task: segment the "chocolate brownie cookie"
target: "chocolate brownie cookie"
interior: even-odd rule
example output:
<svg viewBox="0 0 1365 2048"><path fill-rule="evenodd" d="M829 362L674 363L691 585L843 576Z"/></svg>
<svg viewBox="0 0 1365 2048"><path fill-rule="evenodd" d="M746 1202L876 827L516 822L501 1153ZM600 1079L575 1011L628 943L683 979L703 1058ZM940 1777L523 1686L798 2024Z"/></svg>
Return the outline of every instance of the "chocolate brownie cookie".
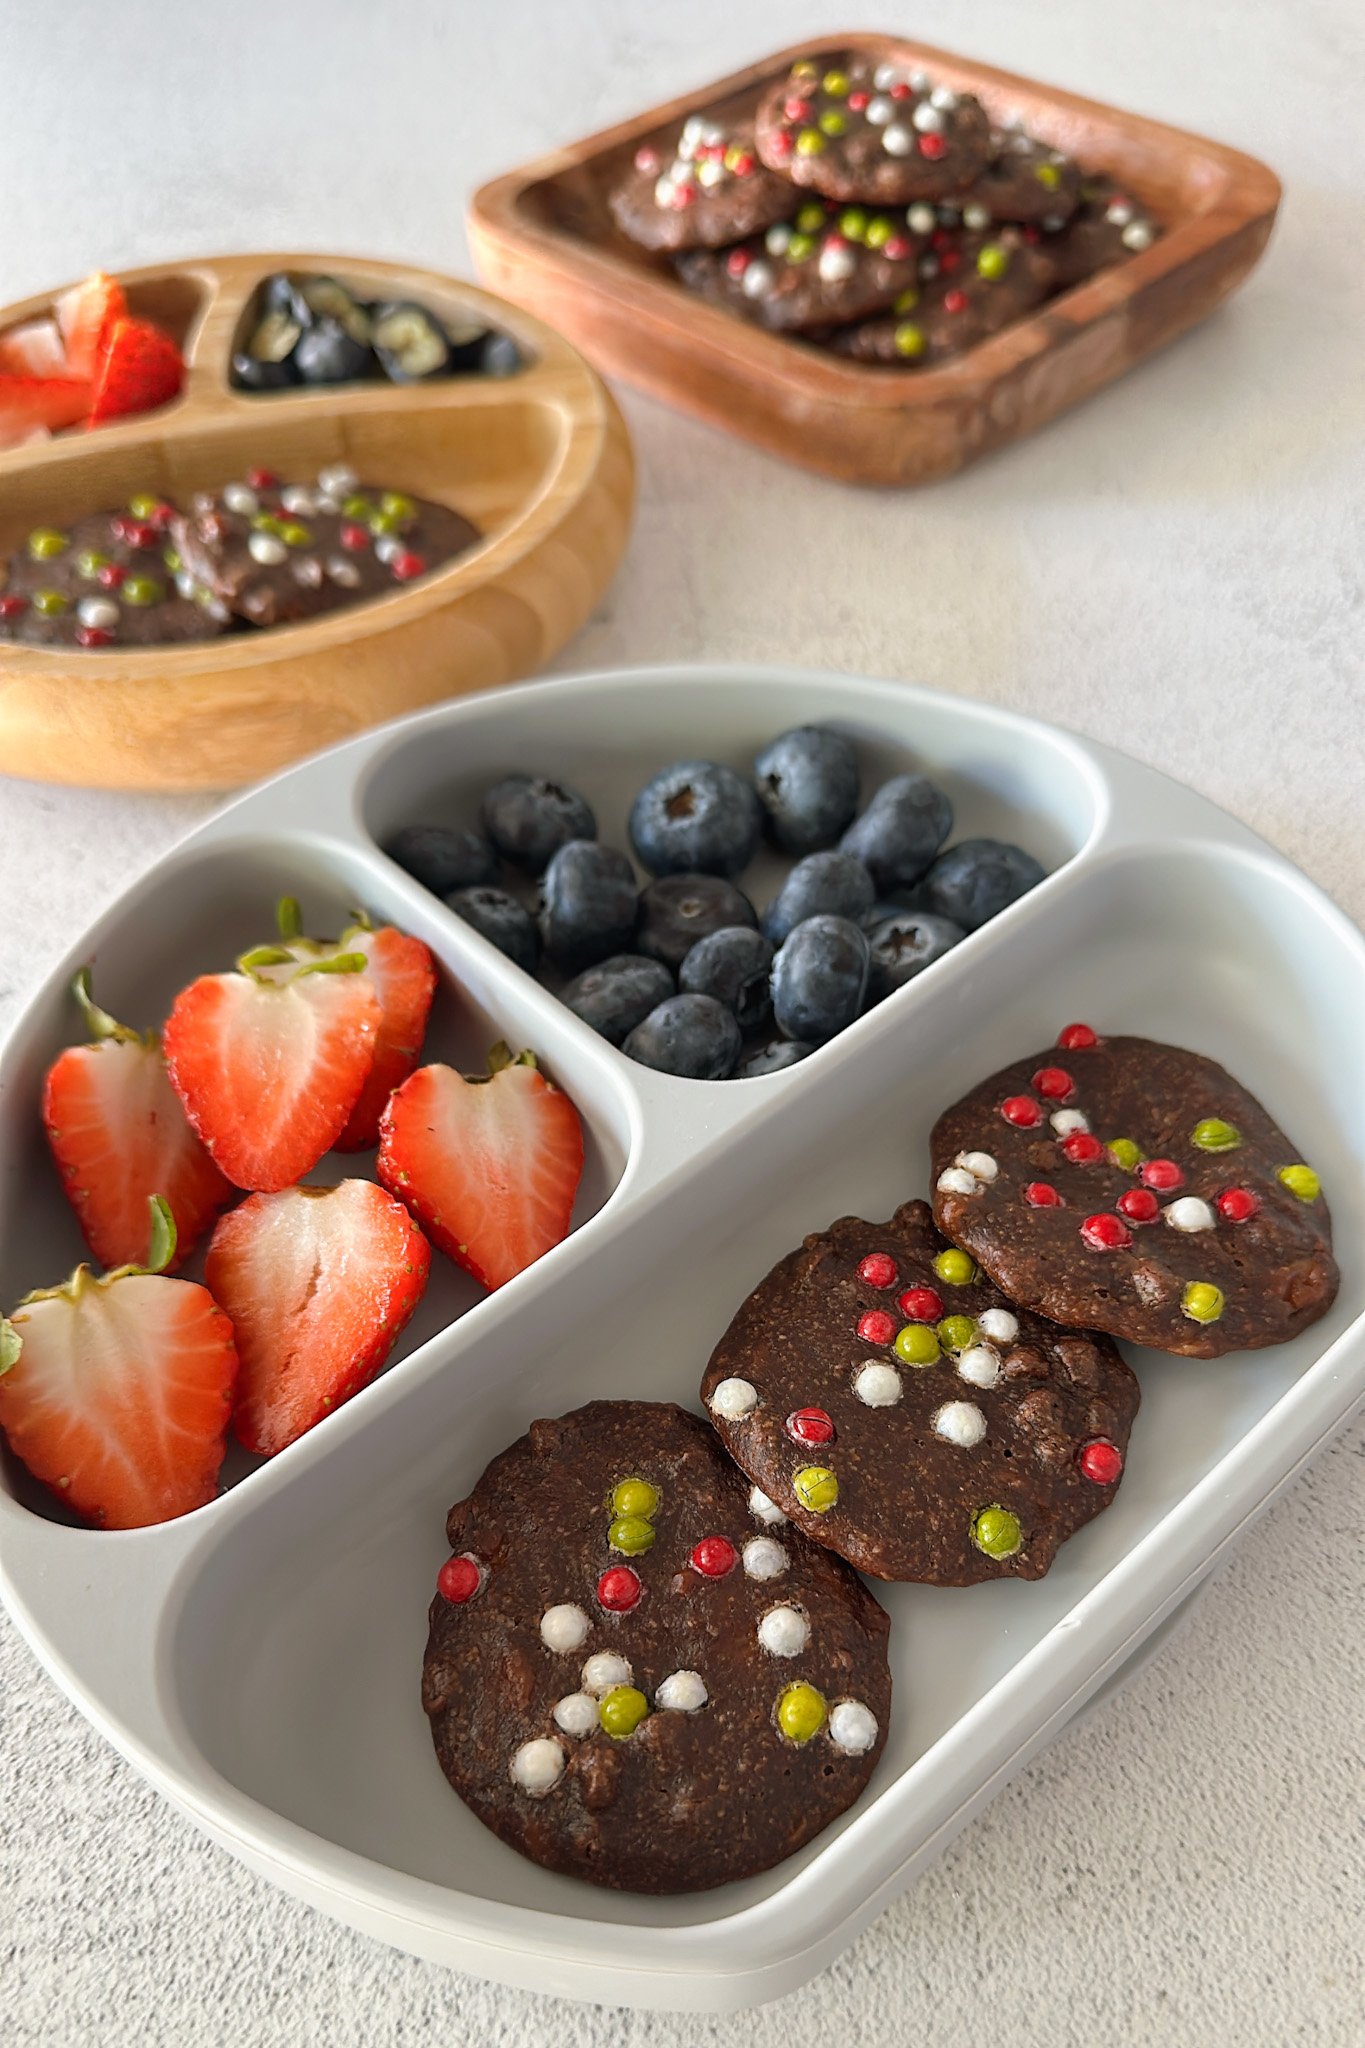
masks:
<svg viewBox="0 0 1365 2048"><path fill-rule="evenodd" d="M1326 1313L1338 1290L1328 1212L1317 1176L1255 1098L1213 1060L1180 1048L1132 1037L1099 1038L1087 1024L1068 1025L1053 1049L1020 1060L984 1081L940 1118L931 1137L936 1220L1012 1298L1060 1321L1079 1323L1167 1352L1204 1358L1285 1341Z"/></svg>
<svg viewBox="0 0 1365 2048"><path fill-rule="evenodd" d="M450 509L396 492L362 486L353 471L339 464L323 472L315 485L285 485L272 473L258 469L214 492L197 493L188 515L178 514L172 523L173 541L186 569L235 614L259 627L303 620L392 590L450 561L479 540L477 529Z"/></svg>
<svg viewBox="0 0 1365 2048"><path fill-rule="evenodd" d="M729 251L692 251L678 258L676 267L683 282L711 302L779 331L838 325L892 305L917 281L917 260L928 239L909 230L903 210L881 211L808 200L790 218Z"/></svg>
<svg viewBox="0 0 1365 2048"><path fill-rule="evenodd" d="M862 1570L879 1578L962 1586L1002 1577L1040 1578L1049 1568L1060 1544L1112 1501L1139 1398L1138 1384L1107 1338L1055 1325L1007 1301L967 1256L938 1235L927 1204L915 1200L882 1225L845 1216L781 1261L740 1308L707 1367L701 1393L725 1446L778 1511Z"/></svg>
<svg viewBox="0 0 1365 2048"><path fill-rule="evenodd" d="M991 222L1038 223L1059 229L1073 213L1079 201L1082 173L1073 159L1017 128L992 131L990 161L971 186L957 197L966 228L986 228Z"/></svg>
<svg viewBox="0 0 1365 2048"><path fill-rule="evenodd" d="M1054 288L1067 289L1151 246L1161 233L1160 225L1111 178L1100 176L1087 178L1081 186L1079 202L1069 221L1057 231L1045 233L1039 246L1051 266Z"/></svg>
<svg viewBox="0 0 1365 2048"><path fill-rule="evenodd" d="M794 65L789 77L771 89L759 105L756 122L757 151L767 165L800 186L808 186L836 200L892 205L953 194L968 187L985 167L990 157L990 124L977 99L934 84L924 73L888 62L873 69L861 58L848 54L821 67L806 59Z"/></svg>
<svg viewBox="0 0 1365 2048"><path fill-rule="evenodd" d="M40 526L0 569L0 638L33 645L74 647L83 651L204 640L225 632L230 622L228 611L185 570L168 534L174 508L158 498L139 495L119 510L86 515L64 530Z"/></svg>
<svg viewBox="0 0 1365 2048"><path fill-rule="evenodd" d="M1050 290L1051 272L1043 256L1013 229L1003 228L988 237L935 234L935 250L927 262L937 273L914 292L903 293L891 313L841 330L831 338L835 351L859 361L907 367L922 367L958 357L1038 305Z"/></svg>
<svg viewBox="0 0 1365 2048"><path fill-rule="evenodd" d="M722 246L756 233L790 212L793 196L789 182L768 170L757 158L752 122L726 126L695 114L665 144L644 144L636 151L632 165L609 195L609 208L619 228L633 241L646 248L668 250Z"/></svg>
<svg viewBox="0 0 1365 2048"><path fill-rule="evenodd" d="M751 1506L748 1486L703 1421L673 1405L600 1400L559 1419L541 1421L493 1462L446 1522L453 1556L440 1571L423 1671L423 1698L441 1767L457 1793L496 1835L538 1863L617 1889L659 1894L706 1889L765 1870L812 1839L860 1795L882 1750L890 1705L886 1614L845 1565L792 1530L774 1528L770 1503Z"/></svg>

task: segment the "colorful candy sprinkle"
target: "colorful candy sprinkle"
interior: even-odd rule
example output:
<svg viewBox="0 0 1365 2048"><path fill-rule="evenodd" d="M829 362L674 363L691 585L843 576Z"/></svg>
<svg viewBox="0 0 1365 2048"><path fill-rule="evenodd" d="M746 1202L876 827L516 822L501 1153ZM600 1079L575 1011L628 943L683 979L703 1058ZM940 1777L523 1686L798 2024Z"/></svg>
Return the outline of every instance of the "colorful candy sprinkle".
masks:
<svg viewBox="0 0 1365 2048"><path fill-rule="evenodd" d="M933 1262L936 1275L947 1284L958 1286L968 1286L977 1276L977 1267L968 1253L955 1248L949 1248L938 1254Z"/></svg>
<svg viewBox="0 0 1365 2048"><path fill-rule="evenodd" d="M761 1647L770 1655L786 1658L801 1655L809 1640L810 1624L801 1610L791 1605L783 1604L768 1609L759 1620L756 1633Z"/></svg>
<svg viewBox="0 0 1365 2048"><path fill-rule="evenodd" d="M803 1681L784 1687L775 1704L775 1719L782 1734L790 1741L800 1744L807 1742L819 1733L826 1720L826 1704L822 1695L813 1687Z"/></svg>
<svg viewBox="0 0 1365 2048"><path fill-rule="evenodd" d="M1072 1077L1066 1070L1055 1066L1044 1066L1036 1071L1032 1078L1032 1085L1035 1092L1047 1098L1062 1101L1067 1099L1074 1091L1075 1085Z"/></svg>
<svg viewBox="0 0 1365 2048"><path fill-rule="evenodd" d="M442 1598L452 1605L465 1604L481 1590L485 1577L484 1569L471 1554L461 1554L450 1558L442 1566L437 1576L437 1589Z"/></svg>
<svg viewBox="0 0 1365 2048"><path fill-rule="evenodd" d="M829 1712L828 1723L830 1740L841 1753L852 1755L864 1754L875 1746L878 1733L878 1724L875 1717L863 1702L848 1698L837 1703Z"/></svg>
<svg viewBox="0 0 1365 2048"><path fill-rule="evenodd" d="M1094 1048L1099 1042L1097 1035L1091 1027L1083 1023L1075 1023L1065 1026L1058 1036L1057 1044L1060 1049L1071 1051Z"/></svg>
<svg viewBox="0 0 1365 2048"><path fill-rule="evenodd" d="M51 559L62 553L68 543L65 535L56 530L39 528L30 533L27 544L28 553L35 560Z"/></svg>
<svg viewBox="0 0 1365 2048"><path fill-rule="evenodd" d="M866 1405L873 1407L889 1407L897 1404L902 1397L903 1389L900 1376L893 1368L878 1361L868 1361L860 1368L853 1382L854 1394Z"/></svg>
<svg viewBox="0 0 1365 2048"><path fill-rule="evenodd" d="M895 1354L906 1364L917 1367L924 1367L934 1364L940 1356L940 1342L934 1330L922 1324L907 1324L898 1333L894 1342Z"/></svg>
<svg viewBox="0 0 1365 2048"><path fill-rule="evenodd" d="M615 1740L627 1739L647 1717L649 1709L645 1695L632 1685L616 1686L601 1699L598 1709L600 1723L604 1731Z"/></svg>
<svg viewBox="0 0 1365 2048"><path fill-rule="evenodd" d="M1109 1485L1117 1481L1123 1469L1122 1454L1115 1445L1105 1439L1095 1439L1081 1448L1077 1459L1078 1467L1084 1476L1096 1484Z"/></svg>
<svg viewBox="0 0 1365 2048"><path fill-rule="evenodd" d="M902 1314L910 1321L937 1322L944 1314L944 1303L941 1297L935 1290L925 1287L913 1287L906 1290L899 1296L898 1306Z"/></svg>
<svg viewBox="0 0 1365 2048"><path fill-rule="evenodd" d="M1108 1141L1107 1149L1113 1162L1125 1171L1131 1172L1135 1170L1141 1161L1142 1155L1138 1146L1133 1140L1126 1138L1117 1138Z"/></svg>
<svg viewBox="0 0 1365 2048"><path fill-rule="evenodd" d="M962 1448L972 1448L983 1439L986 1433L986 1420L980 1409L970 1402L954 1401L944 1405L932 1417L932 1428L940 1438Z"/></svg>
<svg viewBox="0 0 1365 2048"><path fill-rule="evenodd" d="M817 1447L833 1441L835 1437L835 1426L827 1412L817 1407L808 1407L794 1411L788 1415L785 1425L786 1432L793 1441L807 1447Z"/></svg>
<svg viewBox="0 0 1365 2048"><path fill-rule="evenodd" d="M1161 1192L1168 1192L1184 1184L1185 1177L1184 1172L1175 1162L1168 1159L1160 1158L1144 1161L1139 1169L1139 1177L1149 1187Z"/></svg>
<svg viewBox="0 0 1365 2048"><path fill-rule="evenodd" d="M1119 1213L1130 1223L1145 1225L1154 1222L1160 1213L1160 1205L1155 1195L1148 1188L1126 1189L1118 1198L1115 1206Z"/></svg>
<svg viewBox="0 0 1365 2048"><path fill-rule="evenodd" d="M1125 1249L1132 1244L1132 1235L1119 1217L1108 1213L1099 1213L1086 1218L1079 1227L1082 1240L1092 1249L1106 1251Z"/></svg>
<svg viewBox="0 0 1365 2048"><path fill-rule="evenodd" d="M799 1470L793 1477L793 1489L799 1502L810 1512L824 1514L836 1505L839 1495L837 1476L827 1468L811 1466Z"/></svg>
<svg viewBox="0 0 1365 2048"><path fill-rule="evenodd" d="M614 1687L629 1684L633 1677L632 1667L628 1659L616 1652L596 1652L586 1660L580 1673L582 1688L595 1698L601 1698Z"/></svg>
<svg viewBox="0 0 1365 2048"><path fill-rule="evenodd" d="M611 1511L618 1516L639 1516L649 1520L657 1510L660 1496L657 1489L650 1483L636 1476L621 1480L614 1488L610 1500Z"/></svg>
<svg viewBox="0 0 1365 2048"><path fill-rule="evenodd" d="M1216 1205L1220 1213L1226 1220L1236 1223L1248 1220L1256 1214L1260 1205L1258 1199L1249 1189L1234 1187L1220 1193L1216 1200Z"/></svg>
<svg viewBox="0 0 1365 2048"><path fill-rule="evenodd" d="M602 1607L611 1612L628 1612L637 1605L643 1591L641 1582L635 1572L625 1565L610 1568L602 1573L597 1583L597 1598Z"/></svg>
<svg viewBox="0 0 1365 2048"><path fill-rule="evenodd" d="M983 1553L994 1559L1002 1560L1016 1554L1022 1547L1022 1529L1018 1516L996 1504L981 1510L976 1516L971 1527L971 1539Z"/></svg>
<svg viewBox="0 0 1365 2048"><path fill-rule="evenodd" d="M733 1569L738 1557L733 1544L723 1535L714 1535L700 1539L691 1551L689 1560L693 1568L704 1577L720 1578L725 1576Z"/></svg>
<svg viewBox="0 0 1365 2048"><path fill-rule="evenodd" d="M576 1692L560 1699L552 1710L554 1722L562 1732L577 1738L585 1738L599 1727L598 1702L587 1692Z"/></svg>
<svg viewBox="0 0 1365 2048"><path fill-rule="evenodd" d="M860 1261L857 1269L858 1277L866 1284L879 1289L888 1288L896 1284L898 1273L896 1262L887 1253L873 1253L867 1255Z"/></svg>
<svg viewBox="0 0 1365 2048"><path fill-rule="evenodd" d="M1190 1282L1185 1286L1182 1296L1182 1313L1189 1319L1206 1324L1216 1322L1222 1315L1225 1304L1223 1291L1212 1283Z"/></svg>
<svg viewBox="0 0 1365 2048"><path fill-rule="evenodd" d="M732 1377L719 1382L709 1397L708 1404L716 1415L728 1421L736 1421L747 1417L757 1407L757 1393L752 1384L745 1379Z"/></svg>
<svg viewBox="0 0 1365 2048"><path fill-rule="evenodd" d="M1228 1122L1219 1118L1207 1118L1198 1121L1191 1134L1191 1142L1199 1149L1210 1152L1219 1153L1238 1148L1242 1141L1240 1132Z"/></svg>
<svg viewBox="0 0 1365 2048"><path fill-rule="evenodd" d="M1305 1203L1315 1201L1321 1193L1320 1179L1314 1170L1301 1163L1294 1163L1277 1169L1277 1178L1296 1198Z"/></svg>
<svg viewBox="0 0 1365 2048"><path fill-rule="evenodd" d="M656 1538L656 1531L645 1517L636 1514L613 1517L608 1529L608 1543L610 1548L628 1556L640 1555L651 1548Z"/></svg>
<svg viewBox="0 0 1365 2048"><path fill-rule="evenodd" d="M1042 1112L1037 1103L1030 1097L1022 1095L1006 1097L1000 1106L1000 1115L1014 1127L1024 1129L1036 1127L1042 1120Z"/></svg>
<svg viewBox="0 0 1365 2048"><path fill-rule="evenodd" d="M509 1774L520 1789L535 1797L545 1796L556 1785L565 1770L565 1754L559 1743L550 1738L538 1738L519 1746L511 1761Z"/></svg>
<svg viewBox="0 0 1365 2048"><path fill-rule="evenodd" d="M897 1326L893 1317L884 1310L870 1310L861 1315L856 1326L858 1336L868 1344L881 1345L890 1343L895 1337Z"/></svg>
<svg viewBox="0 0 1365 2048"><path fill-rule="evenodd" d="M1044 1182L1036 1181L1025 1184L1022 1190L1023 1197L1030 1206L1039 1207L1065 1206L1063 1199L1054 1186Z"/></svg>
<svg viewBox="0 0 1365 2048"><path fill-rule="evenodd" d="M978 1327L974 1319L965 1315L953 1315L943 1319L937 1326L937 1335L940 1343L945 1350L956 1353L970 1348L978 1333Z"/></svg>
<svg viewBox="0 0 1365 2048"><path fill-rule="evenodd" d="M544 1647L557 1654L571 1653L581 1648L590 1630L589 1619L582 1609L573 1603L558 1603L547 1608L541 1618L540 1635Z"/></svg>
<svg viewBox="0 0 1365 2048"><path fill-rule="evenodd" d="M655 1705L657 1709L686 1713L696 1712L707 1703L709 1695L704 1682L699 1673L690 1669L682 1669L669 1674L655 1690Z"/></svg>
<svg viewBox="0 0 1365 2048"><path fill-rule="evenodd" d="M1215 1224L1214 1212L1207 1203L1195 1196L1184 1196L1171 1203L1164 1212L1165 1221L1173 1228L1186 1233L1194 1233L1213 1228Z"/></svg>

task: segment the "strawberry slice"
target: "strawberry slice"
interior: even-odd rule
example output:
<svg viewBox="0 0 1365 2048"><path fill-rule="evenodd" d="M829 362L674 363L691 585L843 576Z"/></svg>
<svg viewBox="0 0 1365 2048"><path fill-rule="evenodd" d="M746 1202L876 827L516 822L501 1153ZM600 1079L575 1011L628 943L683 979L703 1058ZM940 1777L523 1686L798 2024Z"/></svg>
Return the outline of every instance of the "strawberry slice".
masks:
<svg viewBox="0 0 1365 2048"><path fill-rule="evenodd" d="M156 1033L141 1034L121 1025L91 1001L87 969L76 975L72 990L83 1014L91 1042L65 1050L46 1075L42 1116L64 1187L92 1253L105 1267L135 1262L146 1241L148 1200L156 1193L164 1198L175 1222L179 1260L188 1255L218 1213L236 1194L195 1135L169 1079Z"/></svg>
<svg viewBox="0 0 1365 2048"><path fill-rule="evenodd" d="M286 1187L308 1172L339 1137L370 1075L381 1009L360 952L334 953L302 965L283 949L266 947L243 956L236 972L201 977L177 997L163 1035L169 1075L191 1124L223 1172L240 1188L274 1190Z"/></svg>
<svg viewBox="0 0 1365 2048"><path fill-rule="evenodd" d="M91 387L87 382L66 378L37 377L0 373L0 447L16 445L37 434L56 431L74 424L86 416L91 397Z"/></svg>
<svg viewBox="0 0 1365 2048"><path fill-rule="evenodd" d="M179 350L171 339L152 323L129 318L116 319L100 346L93 374L93 391L87 425L93 428L112 418L151 410L167 403L180 392L185 367Z"/></svg>
<svg viewBox="0 0 1365 2048"><path fill-rule="evenodd" d="M171 1520L209 1502L215 1493L238 1370L232 1325L204 1286L166 1277L162 1269L175 1254L175 1234L169 1208L154 1201L153 1247L146 1267L126 1266L97 1279L82 1265L63 1286L31 1293L8 1320L0 1318L0 1425L15 1455L70 1508L95 1527L123 1530Z"/></svg>
<svg viewBox="0 0 1365 2048"><path fill-rule="evenodd" d="M102 272L95 272L60 296L55 302L54 311L65 351L68 375L92 380L115 323L127 315L127 307L122 288L114 278Z"/></svg>
<svg viewBox="0 0 1365 2048"><path fill-rule="evenodd" d="M207 1257L206 1280L234 1325L242 1367L233 1419L235 1434L249 1450L268 1456L282 1450L369 1382L380 1368L425 1291L430 1265L430 1247L401 1204L368 1181L348 1179L333 1187L310 1187L255 1194L217 1225Z"/></svg>
<svg viewBox="0 0 1365 2048"><path fill-rule="evenodd" d="M28 377L61 379L72 376L61 336L55 320L42 318L11 329L0 336L0 371Z"/></svg>
<svg viewBox="0 0 1365 2048"><path fill-rule="evenodd" d="M567 1236L584 1157L582 1125L574 1104L539 1072L530 1051L513 1058L504 1044L490 1054L488 1076L468 1079L444 1064L420 1067L394 1092L382 1119L377 1171L380 1182L407 1205L434 1243L490 1290L503 1285Z"/></svg>

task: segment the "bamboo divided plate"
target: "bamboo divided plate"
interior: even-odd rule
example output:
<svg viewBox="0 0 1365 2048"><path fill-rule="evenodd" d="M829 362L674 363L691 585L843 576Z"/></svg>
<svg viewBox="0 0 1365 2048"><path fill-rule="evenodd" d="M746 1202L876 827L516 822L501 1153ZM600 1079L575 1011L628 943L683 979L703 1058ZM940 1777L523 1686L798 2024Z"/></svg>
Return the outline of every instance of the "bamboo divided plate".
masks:
<svg viewBox="0 0 1365 2048"><path fill-rule="evenodd" d="M183 499L233 479L258 462L305 483L327 464L346 460L365 479L452 506L478 525L484 541L439 571L389 594L301 624L232 634L192 645L84 652L0 642L0 773L64 783L156 790L233 787L404 711L521 677L541 666L581 625L620 563L633 505L633 458L625 425L609 393L575 350L543 322L460 280L422 269L329 255L252 254L130 271L120 276L134 311L163 325L180 344L188 365L183 393L171 405L87 432L78 429L0 454L0 550L7 556L37 524L59 526L148 490ZM258 394L229 387L229 357L263 278L279 269L327 272L364 297L416 298L446 319L480 316L518 341L527 366L507 379L472 375L404 386L377 382ZM50 297L0 308L0 330L50 311Z"/></svg>
<svg viewBox="0 0 1365 2048"><path fill-rule="evenodd" d="M803 466L850 482L904 485L938 480L1038 427L1110 382L1213 311L1251 270L1269 238L1281 191L1268 166L1204 138L897 36L856 32L795 45L483 185L473 200L468 226L481 274L517 301L531 299L601 367L662 400ZM997 125L1017 115L1028 129L1093 170L1113 173L1167 230L1150 248L1063 294L948 365L918 372L853 364L752 326L683 290L664 258L639 249L614 228L605 198L639 145L697 110L725 119L750 114L766 88L802 56L825 62L845 51L925 70L945 85L977 94Z"/></svg>

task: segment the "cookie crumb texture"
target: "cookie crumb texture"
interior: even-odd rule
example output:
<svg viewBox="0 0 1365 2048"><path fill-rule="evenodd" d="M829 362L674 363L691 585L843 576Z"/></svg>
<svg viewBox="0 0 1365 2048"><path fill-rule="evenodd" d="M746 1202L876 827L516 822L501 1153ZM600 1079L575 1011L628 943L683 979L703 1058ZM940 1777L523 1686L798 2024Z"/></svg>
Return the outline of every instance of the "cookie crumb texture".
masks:
<svg viewBox="0 0 1365 2048"><path fill-rule="evenodd" d="M924 1201L908 1202L884 1225L844 1216L780 1262L742 1305L710 1361L700 1391L723 1442L748 1476L796 1525L875 1578L962 1586L1002 1577L1041 1578L1062 1542L1107 1506L1115 1493L1140 1395L1137 1382L1106 1337L1058 1326L1007 1301L965 1253L945 1243ZM752 1388L752 1404L716 1400L718 1388Z"/></svg>
<svg viewBox="0 0 1365 2048"><path fill-rule="evenodd" d="M446 1531L454 1558L468 1560L449 1597L437 1592L423 1670L423 1698L440 1764L455 1791L498 1837L542 1865L615 1889L655 1894L702 1890L766 1870L809 1842L862 1793L884 1745L890 1706L886 1613L840 1560L752 1508L749 1486L702 1420L672 1404L601 1401L532 1428L491 1463L469 1497L451 1508Z"/></svg>
<svg viewBox="0 0 1365 2048"><path fill-rule="evenodd" d="M1321 1317L1335 1300L1340 1278L1331 1251L1330 1217L1316 1172L1253 1096L1213 1060L1183 1049L1135 1037L1099 1037L1089 1025L1071 1025L1052 1048L1016 1062L983 1082L939 1119L931 1138L936 1220L1011 1296L1053 1318L1103 1330L1137 1344L1185 1356L1208 1357L1285 1342ZM971 1154L989 1155L994 1170L988 1178L971 1171Z"/></svg>

